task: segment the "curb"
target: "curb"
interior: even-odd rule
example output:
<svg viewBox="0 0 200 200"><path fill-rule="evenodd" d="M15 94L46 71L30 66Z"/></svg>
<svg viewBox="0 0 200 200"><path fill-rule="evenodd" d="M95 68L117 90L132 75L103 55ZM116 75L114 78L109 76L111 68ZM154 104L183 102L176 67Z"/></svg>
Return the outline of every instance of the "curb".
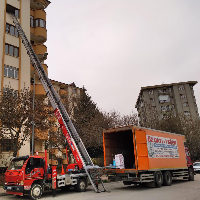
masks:
<svg viewBox="0 0 200 200"><path fill-rule="evenodd" d="M8 196L13 194L1 193L0 192L0 197L4 196Z"/></svg>

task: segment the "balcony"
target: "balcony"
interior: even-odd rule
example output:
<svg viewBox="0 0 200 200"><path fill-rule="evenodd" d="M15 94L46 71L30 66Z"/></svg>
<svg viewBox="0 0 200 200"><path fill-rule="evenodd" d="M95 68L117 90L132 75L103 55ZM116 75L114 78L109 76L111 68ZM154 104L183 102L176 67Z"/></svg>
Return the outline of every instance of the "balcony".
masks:
<svg viewBox="0 0 200 200"><path fill-rule="evenodd" d="M59 90L59 95L67 95L68 93L66 90L62 89Z"/></svg>
<svg viewBox="0 0 200 200"><path fill-rule="evenodd" d="M39 45L34 45L32 46L40 61L46 60L47 58L47 56L45 56L47 52L47 47L46 46L42 44L37 44Z"/></svg>
<svg viewBox="0 0 200 200"><path fill-rule="evenodd" d="M51 2L47 0L30 0L30 7L33 9L45 9Z"/></svg>
<svg viewBox="0 0 200 200"><path fill-rule="evenodd" d="M46 64L42 64L42 66L48 77L48 66ZM31 64L31 73L33 76L34 68ZM37 77L37 73L36 71L36 75ZM32 77L32 76L31 75L31 77Z"/></svg>
<svg viewBox="0 0 200 200"><path fill-rule="evenodd" d="M30 29L31 35L31 40L35 41L35 43L42 43L46 42L47 38L47 30L45 28L41 27L34 27L36 28L31 27Z"/></svg>
<svg viewBox="0 0 200 200"><path fill-rule="evenodd" d="M34 13L34 19L42 19L46 21L46 12L43 10L35 10Z"/></svg>

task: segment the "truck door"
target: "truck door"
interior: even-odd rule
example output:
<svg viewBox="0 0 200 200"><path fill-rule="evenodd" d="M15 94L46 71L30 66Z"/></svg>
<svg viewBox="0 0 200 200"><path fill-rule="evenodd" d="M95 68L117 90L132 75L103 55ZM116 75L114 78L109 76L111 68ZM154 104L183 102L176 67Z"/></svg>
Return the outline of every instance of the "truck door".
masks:
<svg viewBox="0 0 200 200"><path fill-rule="evenodd" d="M136 160L136 169L139 170L149 170L149 165L148 152L147 148L146 133L144 130L136 130L135 128L135 138L134 138L135 140L134 145L135 143L135 148L136 158L137 162Z"/></svg>
<svg viewBox="0 0 200 200"><path fill-rule="evenodd" d="M32 177L32 178L36 177L40 177L42 178L44 174L44 167L45 163L43 159L41 158L33 158L33 157L29 159L26 166L25 173L27 177Z"/></svg>

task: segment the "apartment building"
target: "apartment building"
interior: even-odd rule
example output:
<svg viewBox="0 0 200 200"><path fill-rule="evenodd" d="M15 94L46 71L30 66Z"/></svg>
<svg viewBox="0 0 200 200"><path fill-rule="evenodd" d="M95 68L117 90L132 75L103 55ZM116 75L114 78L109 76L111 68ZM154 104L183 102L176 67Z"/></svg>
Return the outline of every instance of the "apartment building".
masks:
<svg viewBox="0 0 200 200"><path fill-rule="evenodd" d="M22 43L18 33L16 29L12 19L9 13L14 14L18 19L27 37L30 41L34 50L38 57L45 71L48 76L48 67L45 63L48 54L46 45L44 44L47 40L46 17L46 13L45 9L48 7L51 2L47 0L0 0L0 87L2 92L8 86L17 91L19 91L25 87L33 90L34 76L34 68L30 63L30 59L25 48ZM81 88L77 88L74 83L72 84L65 84L57 81L51 80L58 94L66 94L70 97L71 96L80 94ZM11 146L4 147L2 145L0 148L0 167L7 165L3 162L6 160L9 160L12 155L12 150ZM34 146L35 151L39 151L40 155L44 155L44 140L48 138L48 133L43 133L39 141L35 142ZM45 94L43 87L40 82L36 72L35 79L35 94ZM18 151L18 156L28 155L30 151L30 141L26 141L24 146ZM37 137L37 130L35 134Z"/></svg>
<svg viewBox="0 0 200 200"><path fill-rule="evenodd" d="M14 14L18 19L27 37L31 42L35 51L43 66L47 73L47 65L43 63L47 56L47 47L43 44L47 41L46 18L46 14L45 10L50 3L50 1L46 0L1 0L0 3L0 87L2 92L5 88L9 86L16 91L19 91L25 87L27 88L31 88L31 81L30 81L33 76L34 69L30 64L30 59L25 48L22 43L16 28L11 17L9 13ZM12 157L11 147L7 146L6 148L2 147L1 148L0 165L3 164L2 159L3 161L7 158ZM30 150L30 143L28 140L23 147L18 151L18 156L24 155L24 153L29 154Z"/></svg>
<svg viewBox="0 0 200 200"><path fill-rule="evenodd" d="M166 84L152 86L142 87L139 94L135 107L137 109L141 124L145 124L145 119L151 117L151 115L152 111L156 111L159 115L159 119L165 118L170 114L176 116L181 114L185 116L188 118L194 119L199 118L199 115L193 88L197 83L197 81L187 81L189 82L185 82Z"/></svg>

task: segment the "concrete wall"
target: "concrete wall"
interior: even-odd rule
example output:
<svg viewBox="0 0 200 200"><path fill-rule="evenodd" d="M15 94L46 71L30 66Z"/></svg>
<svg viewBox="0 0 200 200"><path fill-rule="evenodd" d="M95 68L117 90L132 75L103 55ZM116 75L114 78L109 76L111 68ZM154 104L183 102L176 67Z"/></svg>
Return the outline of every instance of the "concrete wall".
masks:
<svg viewBox="0 0 200 200"><path fill-rule="evenodd" d="M5 12L5 6L6 0L1 0L0 3L0 77L2 81L2 70L3 70L2 67L4 64L4 51L5 47L4 44L5 30L4 25L5 27L5 16L4 18ZM0 88L2 88L2 82L1 80L0 83Z"/></svg>

